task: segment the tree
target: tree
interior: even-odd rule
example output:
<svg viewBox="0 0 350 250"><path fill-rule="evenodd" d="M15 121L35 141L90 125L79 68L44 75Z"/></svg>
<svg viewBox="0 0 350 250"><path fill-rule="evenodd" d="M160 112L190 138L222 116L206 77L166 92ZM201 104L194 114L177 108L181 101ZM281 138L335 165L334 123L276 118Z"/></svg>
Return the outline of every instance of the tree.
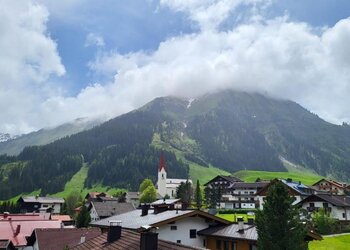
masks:
<svg viewBox="0 0 350 250"><path fill-rule="evenodd" d="M81 210L78 215L76 221L76 226L77 228L88 227L89 224L91 220L90 214L87 207L84 205L83 205Z"/></svg>
<svg viewBox="0 0 350 250"><path fill-rule="evenodd" d="M145 178L141 184L140 183L139 192L141 193L145 190L150 186L154 186L152 180L148 178L146 178L146 180Z"/></svg>
<svg viewBox="0 0 350 250"><path fill-rule="evenodd" d="M220 202L221 198L222 192L220 187L209 187L207 186L204 191L205 193L206 204L207 204L209 208L213 208L216 209Z"/></svg>
<svg viewBox="0 0 350 250"><path fill-rule="evenodd" d="M195 194L195 198L196 208L199 209L202 207L202 203L203 197L202 199L202 194L200 186L199 180L197 180Z"/></svg>
<svg viewBox="0 0 350 250"><path fill-rule="evenodd" d="M186 207L191 203L192 199L193 192L192 190L192 186L190 182L188 181L184 182L186 183L182 182L177 188L176 193L176 198L181 199L182 202L185 207Z"/></svg>
<svg viewBox="0 0 350 250"><path fill-rule="evenodd" d="M79 193L77 192L73 192L69 194L65 200L64 208L63 211L67 214L71 216L74 216L75 212L75 208L82 205L83 204L83 200Z"/></svg>
<svg viewBox="0 0 350 250"><path fill-rule="evenodd" d="M157 192L152 182L152 185L147 187L142 193L140 197L140 203L150 203L156 200L157 198Z"/></svg>
<svg viewBox="0 0 350 250"><path fill-rule="evenodd" d="M316 229L318 233L323 234L330 234L334 232L336 224L336 220L330 217L329 215L330 214L326 212L324 208L320 208L320 210L314 214L313 213L312 219L312 223L313 225Z"/></svg>
<svg viewBox="0 0 350 250"><path fill-rule="evenodd" d="M294 198L289 196L287 188L281 182L276 180L271 184L265 201L263 210L257 212L256 219L256 223L258 235L258 240L257 244L259 250L298 250L307 249L307 245L304 241L306 233L306 229L301 220L300 219L299 209L292 205Z"/></svg>

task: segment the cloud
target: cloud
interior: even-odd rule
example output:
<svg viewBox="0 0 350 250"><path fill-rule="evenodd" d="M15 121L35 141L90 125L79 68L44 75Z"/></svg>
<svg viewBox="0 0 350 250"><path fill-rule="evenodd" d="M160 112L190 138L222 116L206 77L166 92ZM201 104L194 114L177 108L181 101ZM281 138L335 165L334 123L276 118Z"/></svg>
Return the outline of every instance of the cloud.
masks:
<svg viewBox="0 0 350 250"><path fill-rule="evenodd" d="M93 45L94 46L103 47L105 44L103 37L98 35L94 33L89 33L86 38L85 45L85 47L88 47Z"/></svg>
<svg viewBox="0 0 350 250"><path fill-rule="evenodd" d="M175 95L189 98L220 90L229 89L266 93L273 97L294 100L329 121L337 123L350 120L350 100L347 95L350 91L349 57L350 53L350 19L342 19L332 27L316 28L301 22L292 22L286 16L267 20L261 16L221 31L219 27L239 4L255 7L261 3L257 0L245 1L186 0L161 0L161 6L187 13L190 19L201 27L200 31L190 34L183 34L166 39L153 51L138 51L126 54L100 50L93 61L89 62L90 69L97 75L109 76L102 79L113 79L109 82L97 82L81 90L79 94L67 97L55 87L52 75L57 76L64 74L64 68L60 61L55 42L50 38L46 30L47 10L41 6L29 3L24 6L12 3L1 13L0 30L3 35L0 39L0 50L6 52L0 60L0 88L7 91L0 91L0 107L7 107L6 111L0 115L0 132L27 131L31 129L57 125L81 117L94 117L105 116L111 118L134 109L159 96ZM17 16L25 19L18 21Z"/></svg>
<svg viewBox="0 0 350 250"><path fill-rule="evenodd" d="M0 122L0 131L10 132L29 131L33 129L32 124L27 123L36 117L36 109L46 97L50 95L55 87L45 83L51 75L61 76L65 73L65 69L60 60L57 50L56 43L50 38L46 29L49 13L44 7L27 1L15 2L17 1L1 1L2 3L0 10L0 49L1 53L0 62L0 105L1 109Z"/></svg>

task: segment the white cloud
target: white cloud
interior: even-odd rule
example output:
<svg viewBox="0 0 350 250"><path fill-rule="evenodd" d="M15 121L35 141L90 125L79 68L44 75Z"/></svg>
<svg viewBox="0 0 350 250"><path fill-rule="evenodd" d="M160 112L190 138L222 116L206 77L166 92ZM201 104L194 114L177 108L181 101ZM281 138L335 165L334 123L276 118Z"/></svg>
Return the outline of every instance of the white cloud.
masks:
<svg viewBox="0 0 350 250"><path fill-rule="evenodd" d="M56 43L48 36L46 28L46 23L48 19L48 13L46 9L39 5L26 1L2 1L0 11L0 49L1 53L0 62L0 105L1 109L0 122L0 131L15 133L25 131L29 131L33 129L33 125L29 122L36 118L36 109L44 98L52 93L53 86L49 86L46 82L51 74L60 76L64 74L65 70L57 53Z"/></svg>
<svg viewBox="0 0 350 250"><path fill-rule="evenodd" d="M85 45L85 47L88 47L93 45L94 46L103 47L105 44L103 37L94 33L89 33L86 38Z"/></svg>
<svg viewBox="0 0 350 250"><path fill-rule="evenodd" d="M350 73L348 69L350 60L350 19L341 20L333 26L316 31L306 23L291 22L285 17L269 20L262 18L236 26L225 31L219 31L218 27L238 4L260 4L258 0L245 1L187 0L161 0L162 6L167 6L177 11L183 11L202 28L200 32L173 37L163 41L155 51L139 51L127 54L122 54L115 52L99 52L95 60L89 63L91 70L103 75L114 76L114 81L106 83L97 83L84 88L77 96L67 97L59 93L50 82L50 75L63 75L64 68L57 53L56 44L47 34L46 25L48 14L46 9L36 4L15 4L11 1L2 10L0 24L0 51L5 51L0 59L0 107L7 107L0 115L0 132L28 131L32 129L55 125L72 120L78 117L94 117L106 115L110 118L138 107L158 96L175 95L187 97L195 97L206 93L229 88L239 90L256 91L280 98L292 99L326 119L333 122L350 121L350 99L347 95L350 91Z"/></svg>

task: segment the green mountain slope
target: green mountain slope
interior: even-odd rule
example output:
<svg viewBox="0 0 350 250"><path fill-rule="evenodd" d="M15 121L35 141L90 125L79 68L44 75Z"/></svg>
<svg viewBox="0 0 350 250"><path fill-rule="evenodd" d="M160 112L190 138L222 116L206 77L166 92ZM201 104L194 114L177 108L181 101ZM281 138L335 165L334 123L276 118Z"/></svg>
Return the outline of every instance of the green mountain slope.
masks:
<svg viewBox="0 0 350 250"><path fill-rule="evenodd" d="M90 129L95 126L96 126L102 122L97 120L92 121L85 119L78 119L72 122L64 124L54 128L42 129L38 131L27 134L22 135L14 139L3 142L0 142L0 154L17 155L26 147L29 146L39 145L43 145L47 144L64 137L86 130Z"/></svg>
<svg viewBox="0 0 350 250"><path fill-rule="evenodd" d="M278 172L287 172L288 168L286 162L309 170L322 176L329 176L343 180L350 180L350 129L348 125L340 126L329 124L294 102L273 99L257 94L229 91L226 91L204 96L190 101L174 97L157 98L139 109L111 120L89 130L63 138L44 146L33 146L25 148L17 157L3 157L0 161L0 200L22 193L40 189L43 194L60 192L65 189L65 184L81 169L84 161L87 168L87 174L83 188L90 188L97 185L136 190L142 179L149 177L155 181L160 152L164 150L168 166L168 176L174 178L187 178L207 180L219 173L231 173L243 170ZM8 167L10 162L23 162L22 167Z"/></svg>

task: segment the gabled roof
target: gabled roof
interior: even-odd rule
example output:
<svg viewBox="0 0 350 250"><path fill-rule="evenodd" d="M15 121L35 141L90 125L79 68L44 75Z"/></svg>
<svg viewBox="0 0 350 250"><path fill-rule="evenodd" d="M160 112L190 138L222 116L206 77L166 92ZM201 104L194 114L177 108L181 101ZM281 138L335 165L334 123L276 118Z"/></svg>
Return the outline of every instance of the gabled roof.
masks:
<svg viewBox="0 0 350 250"><path fill-rule="evenodd" d="M8 220L17 221L37 221L50 220L51 218L51 214L49 213L29 213L25 214L0 214L0 221Z"/></svg>
<svg viewBox="0 0 350 250"><path fill-rule="evenodd" d="M320 201L324 201L329 203L335 206L344 207L350 207L350 196L342 195L321 194L313 194L299 202L298 204L302 204L306 202Z"/></svg>
<svg viewBox="0 0 350 250"><path fill-rule="evenodd" d="M90 250L109 249L113 249L120 250L124 249L133 250L140 250L140 234L129 230L122 229L122 233L120 239L117 240L111 243L107 243L107 232L99 236L87 241L84 243L71 248L75 250ZM158 250L191 250L200 249L195 247L187 246L168 241L158 239Z"/></svg>
<svg viewBox="0 0 350 250"><path fill-rule="evenodd" d="M233 224L226 226L214 227L210 227L206 229L204 229L198 232L199 235L209 236L213 236L226 238L235 239L254 241L257 241L258 237L257 231L255 226L251 225L243 224L243 233L239 233L239 225L237 224Z"/></svg>
<svg viewBox="0 0 350 250"><path fill-rule="evenodd" d="M265 195L267 191L271 184L275 183L275 182L279 181L288 187L289 191L290 191L295 194L300 195L307 196L311 194L310 191L314 191L311 188L299 182L295 182L287 180L281 179L273 179L275 180L271 180L270 183L265 186L259 191L258 190L257 195ZM308 192L309 190L310 192Z"/></svg>
<svg viewBox="0 0 350 250"><path fill-rule="evenodd" d="M32 246L37 241L39 249L61 250L67 247L71 247L75 246L81 242L81 237L85 237L85 240L89 240L98 236L101 235L101 230L98 228L62 228L64 229L58 228L60 229L35 229L32 233L28 240L28 245Z"/></svg>
<svg viewBox="0 0 350 250"><path fill-rule="evenodd" d="M211 183L212 182L216 181L216 180L221 178L232 183L237 182L243 182L243 181L236 177L231 175L232 176L219 175L215 177L211 180L204 184L204 186L205 186Z"/></svg>
<svg viewBox="0 0 350 250"><path fill-rule="evenodd" d="M133 211L118 215L114 216L91 223L90 225L94 226L103 227L109 227L109 221L122 221L122 227L129 229L138 229L144 225L155 226L159 226L165 224L182 219L188 217L194 216L198 216L212 220L220 224L229 224L230 222L228 221L199 210L168 210L160 213L154 214L153 210L149 210L148 215L144 216L141 216L141 210L138 209Z"/></svg>
<svg viewBox="0 0 350 250"><path fill-rule="evenodd" d="M47 197L28 196L27 196L21 196L18 201L20 201L26 203L60 203L64 203L64 199L63 198Z"/></svg>
<svg viewBox="0 0 350 250"><path fill-rule="evenodd" d="M121 202L115 201L108 201L104 202L91 202L89 208L90 209L91 209L93 205L99 217L107 217L124 213L134 210L135 210L135 208L132 203Z"/></svg>
<svg viewBox="0 0 350 250"><path fill-rule="evenodd" d="M26 242L26 237L30 236L34 229L39 228L60 228L61 226L61 222L59 221L46 220L44 221L10 221L6 220L8 221L0 221L0 234L1 238L11 240L14 245L17 246L22 246L26 245L27 241ZM19 224L20 226L20 230L18 235L16 236L14 235L14 231L15 233L18 226Z"/></svg>
<svg viewBox="0 0 350 250"><path fill-rule="evenodd" d="M334 180L329 180L324 178L320 180L313 184L311 185L314 186L315 186L321 182L324 181L329 183L340 188L346 188L348 185L345 183L341 183Z"/></svg>

